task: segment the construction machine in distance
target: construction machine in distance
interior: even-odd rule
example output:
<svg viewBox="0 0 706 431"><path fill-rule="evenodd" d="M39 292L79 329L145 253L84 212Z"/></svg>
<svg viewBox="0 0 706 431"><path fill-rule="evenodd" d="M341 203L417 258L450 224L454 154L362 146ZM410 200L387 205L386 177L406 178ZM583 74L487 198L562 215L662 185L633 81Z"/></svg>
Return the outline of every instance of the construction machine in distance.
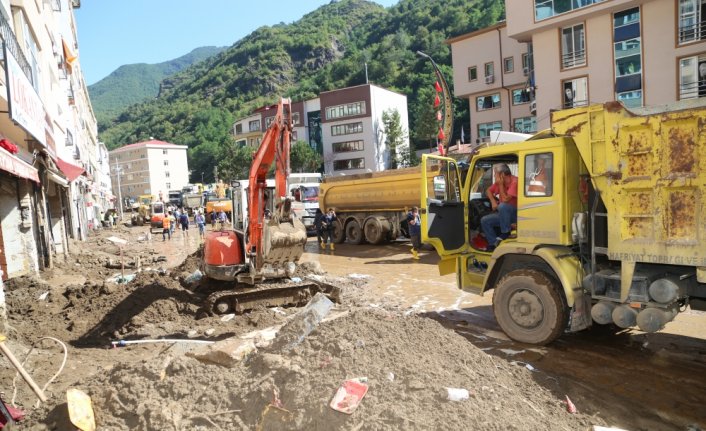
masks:
<svg viewBox="0 0 706 431"><path fill-rule="evenodd" d="M136 214L133 210L133 214L131 218L131 224L134 226L142 226L146 223L149 223L151 219L151 204L157 200L154 195L139 195L137 203L138 205Z"/></svg>
<svg viewBox="0 0 706 431"><path fill-rule="evenodd" d="M205 278L227 282L231 288L213 293L207 298L206 310L218 314L234 312L241 313L260 305L270 306L303 305L318 292L322 292L336 299L337 292L335 287L318 282L307 280L296 282L288 278L293 276L297 263L303 252L307 238L305 225L292 213L292 200L287 197L287 184L289 173L290 142L292 130L291 103L290 99L280 99L274 119L264 134L251 166L248 183L246 224L243 229L224 229L207 232L200 266ZM266 193L267 185L266 175L274 163L275 187L274 195ZM274 209L270 212L265 211L268 206Z"/></svg>

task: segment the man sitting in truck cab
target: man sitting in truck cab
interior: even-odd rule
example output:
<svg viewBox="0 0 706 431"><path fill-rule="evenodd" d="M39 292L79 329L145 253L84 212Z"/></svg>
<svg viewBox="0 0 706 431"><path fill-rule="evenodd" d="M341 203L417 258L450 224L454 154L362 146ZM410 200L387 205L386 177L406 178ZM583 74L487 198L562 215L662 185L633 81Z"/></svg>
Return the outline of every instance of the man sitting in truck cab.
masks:
<svg viewBox="0 0 706 431"><path fill-rule="evenodd" d="M495 181L486 191L486 195L490 201L493 213L484 216L481 220L481 227L488 244L486 251L492 251L502 240L507 239L510 235L512 224L517 222L517 209L518 179L512 173L507 164L498 164L494 166ZM499 236L496 231L497 226L501 229Z"/></svg>

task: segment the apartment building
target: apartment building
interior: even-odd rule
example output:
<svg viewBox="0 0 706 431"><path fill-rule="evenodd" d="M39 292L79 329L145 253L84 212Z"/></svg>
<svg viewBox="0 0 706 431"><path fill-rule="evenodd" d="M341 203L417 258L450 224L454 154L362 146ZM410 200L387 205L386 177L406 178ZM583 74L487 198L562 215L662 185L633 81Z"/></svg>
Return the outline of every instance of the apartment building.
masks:
<svg viewBox="0 0 706 431"><path fill-rule="evenodd" d="M325 174L350 174L379 171L389 169L391 165L390 149L386 145L386 135L382 119L384 111L396 110L400 115L401 127L407 136L409 131L407 103L407 96L370 84L355 86L321 93L318 98L305 100L292 103L292 113L293 127L292 141L305 141L323 157ZM255 146L259 145L259 139L274 119L276 104L256 109L252 115L236 121L233 129L237 144ZM397 150L398 156L409 149L409 137L405 136L404 142ZM248 128L246 133L246 124L254 126L252 130ZM258 132L254 129L258 126L263 129Z"/></svg>
<svg viewBox="0 0 706 431"><path fill-rule="evenodd" d="M232 133L235 138L237 146L248 146L258 148L263 133L262 122L262 114L258 112L248 116L237 120L233 125Z"/></svg>
<svg viewBox="0 0 706 431"><path fill-rule="evenodd" d="M113 189L123 200L130 199L136 200L141 195L149 194L165 200L167 199L169 190L181 190L189 181L189 172L187 160L187 146L174 144L157 140L151 140L120 147L110 152L111 168L111 176Z"/></svg>
<svg viewBox="0 0 706 431"><path fill-rule="evenodd" d="M527 45L509 37L506 23L502 22L492 26L447 40L452 49L453 75L455 97L468 98L470 111L470 142L484 142L490 138L490 132L494 130L508 130L526 133L536 132L537 128L536 118L531 111L531 84L530 80L531 64Z"/></svg>
<svg viewBox="0 0 706 431"><path fill-rule="evenodd" d="M539 129L549 126L549 110L614 100L618 100L631 107L662 105L684 99L706 96L706 11L703 0L535 0L531 2L514 2L507 10L508 36L520 42L532 43L536 91L536 106Z"/></svg>
<svg viewBox="0 0 706 431"><path fill-rule="evenodd" d="M86 232L99 222L92 207L99 192L94 183L94 176L98 171L97 130L81 69L73 10L81 6L79 0L36 1L32 0L0 0L0 24L5 54L1 62L0 82L3 90L0 94L0 268L3 280L53 266L55 260L67 258L69 249L68 237L83 239Z"/></svg>

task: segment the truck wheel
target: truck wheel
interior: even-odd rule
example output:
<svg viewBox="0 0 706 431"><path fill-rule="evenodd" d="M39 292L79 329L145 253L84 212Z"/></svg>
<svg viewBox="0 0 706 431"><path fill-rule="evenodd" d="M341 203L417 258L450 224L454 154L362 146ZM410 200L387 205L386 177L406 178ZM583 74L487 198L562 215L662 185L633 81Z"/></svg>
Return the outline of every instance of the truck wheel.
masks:
<svg viewBox="0 0 706 431"><path fill-rule="evenodd" d="M345 235L345 231L340 221L339 222L338 220L334 222L333 227L333 238L331 239L334 243L339 244L343 243L345 241L346 237Z"/></svg>
<svg viewBox="0 0 706 431"><path fill-rule="evenodd" d="M353 219L346 224L345 231L346 236L350 242L357 245L362 243L364 239L363 232L357 220Z"/></svg>
<svg viewBox="0 0 706 431"><path fill-rule="evenodd" d="M369 243L377 245L382 243L385 239L385 233L383 229L382 225L378 219L374 217L369 217L366 221L364 225L364 229L365 239Z"/></svg>
<svg viewBox="0 0 706 431"><path fill-rule="evenodd" d="M545 273L534 269L521 269L507 273L498 283L493 298L493 309L495 317L503 331L512 339L519 342L530 344L544 345L550 343L562 334L566 327L568 319L568 307L565 305L556 282Z"/></svg>

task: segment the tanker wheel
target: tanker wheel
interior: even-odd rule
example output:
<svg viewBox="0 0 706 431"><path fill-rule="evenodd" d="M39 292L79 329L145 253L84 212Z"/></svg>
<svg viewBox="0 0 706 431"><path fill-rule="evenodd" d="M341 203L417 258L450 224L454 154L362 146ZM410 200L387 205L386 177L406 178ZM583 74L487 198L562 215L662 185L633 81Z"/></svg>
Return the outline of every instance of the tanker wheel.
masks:
<svg viewBox="0 0 706 431"><path fill-rule="evenodd" d="M568 321L568 308L565 304L556 282L544 272L533 269L521 269L512 271L504 276L497 284L493 298L493 309L495 317L503 331L512 339L516 341L529 344L544 345L553 341L563 333Z"/></svg>
<svg viewBox="0 0 706 431"><path fill-rule="evenodd" d="M364 237L363 232L357 220L353 219L346 224L345 231L346 236L351 243L357 245L363 243Z"/></svg>
<svg viewBox="0 0 706 431"><path fill-rule="evenodd" d="M380 221L376 218L373 217L368 219L365 223L364 228L365 240L370 243L376 245L381 244L385 239L385 235Z"/></svg>
<svg viewBox="0 0 706 431"><path fill-rule="evenodd" d="M332 242L338 244L340 244L344 242L346 238L345 231L340 221L336 220L333 225L333 238L331 238Z"/></svg>

